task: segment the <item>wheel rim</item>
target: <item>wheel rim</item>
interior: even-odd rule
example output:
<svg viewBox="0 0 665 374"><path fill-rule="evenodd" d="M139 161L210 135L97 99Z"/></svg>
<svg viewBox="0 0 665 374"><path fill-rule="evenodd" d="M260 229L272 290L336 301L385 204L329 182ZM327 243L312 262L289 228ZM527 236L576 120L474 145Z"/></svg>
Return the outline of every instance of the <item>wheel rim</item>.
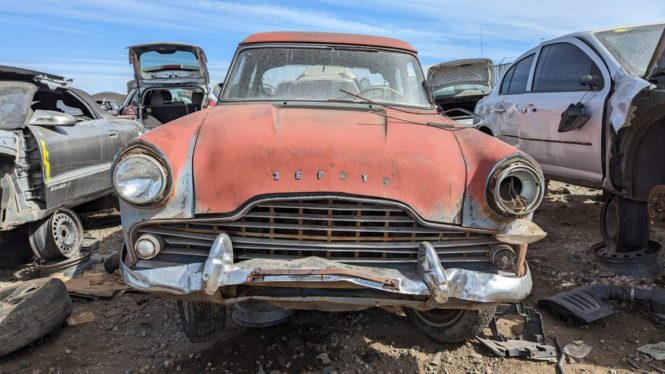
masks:
<svg viewBox="0 0 665 374"><path fill-rule="evenodd" d="M60 210L53 215L51 219L51 232L54 242L60 253L66 257L68 257L74 252L78 251L79 247L82 242L82 230L80 226L80 223L70 211L66 210Z"/></svg>
<svg viewBox="0 0 665 374"><path fill-rule="evenodd" d="M464 310L458 309L435 309L428 311L415 311L416 316L425 323L431 326L439 328L445 328L454 325L464 313Z"/></svg>

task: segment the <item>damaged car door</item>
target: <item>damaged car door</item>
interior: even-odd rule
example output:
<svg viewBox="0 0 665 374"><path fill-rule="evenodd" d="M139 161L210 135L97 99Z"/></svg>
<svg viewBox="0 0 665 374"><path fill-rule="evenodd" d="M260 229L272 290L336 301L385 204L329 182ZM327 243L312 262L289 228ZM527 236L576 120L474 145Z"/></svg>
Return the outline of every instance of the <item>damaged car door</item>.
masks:
<svg viewBox="0 0 665 374"><path fill-rule="evenodd" d="M519 148L534 157L541 165L545 174L556 175L561 178L579 183L596 185L602 182L601 150L603 113L604 105L610 89L610 76L601 59L582 41L572 38L565 41L560 41L541 46L538 54L531 84L531 92L523 97L517 105L517 115L519 119ZM576 120L578 128L559 128L563 119L568 119L571 124ZM587 118L580 118L580 107Z"/></svg>

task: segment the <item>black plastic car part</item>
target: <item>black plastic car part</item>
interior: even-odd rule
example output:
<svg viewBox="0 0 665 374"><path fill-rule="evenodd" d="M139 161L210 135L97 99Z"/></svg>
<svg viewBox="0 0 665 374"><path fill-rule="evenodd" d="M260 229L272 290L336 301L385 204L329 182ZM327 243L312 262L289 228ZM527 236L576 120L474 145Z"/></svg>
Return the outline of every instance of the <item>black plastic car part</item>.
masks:
<svg viewBox="0 0 665 374"><path fill-rule="evenodd" d="M587 324L614 314L615 310L606 301L613 300L636 304L638 310L651 318L659 324L665 325L665 289L657 287L649 289L601 284L583 286L539 300L538 306L546 308L571 322L575 322L579 324Z"/></svg>

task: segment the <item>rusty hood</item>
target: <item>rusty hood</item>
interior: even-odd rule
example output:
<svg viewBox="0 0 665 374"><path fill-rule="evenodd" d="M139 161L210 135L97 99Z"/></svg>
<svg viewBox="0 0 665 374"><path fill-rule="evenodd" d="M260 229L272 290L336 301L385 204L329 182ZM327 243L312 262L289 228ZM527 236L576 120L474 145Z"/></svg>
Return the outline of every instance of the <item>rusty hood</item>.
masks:
<svg viewBox="0 0 665 374"><path fill-rule="evenodd" d="M426 125L431 124L454 126L453 121L431 114L411 114L388 109L382 110L353 107L323 107L259 104L225 105L210 109L200 128L192 158L193 184L195 195L194 205L196 214L226 213L235 211L252 199L263 196L329 193L387 199L406 203L427 221L460 224L466 183L466 171L463 157L453 132Z"/></svg>

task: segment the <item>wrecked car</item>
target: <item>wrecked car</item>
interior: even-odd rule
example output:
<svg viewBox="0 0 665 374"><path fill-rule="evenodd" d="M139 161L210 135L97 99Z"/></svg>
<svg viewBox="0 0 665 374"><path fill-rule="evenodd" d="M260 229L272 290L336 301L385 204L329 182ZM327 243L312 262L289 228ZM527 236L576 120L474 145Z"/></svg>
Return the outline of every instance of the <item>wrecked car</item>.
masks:
<svg viewBox="0 0 665 374"><path fill-rule="evenodd" d="M120 153L113 168L113 182L120 200L125 245L120 266L124 282L137 289L177 298L185 335L195 342L214 336L224 326L225 306L234 305L232 318L243 326L267 326L283 320L296 308L330 311L359 310L375 306L403 307L409 319L422 331L441 342L459 342L475 336L492 318L497 303L521 301L529 294L533 283L525 258L528 245L546 234L530 220L544 193L542 171L533 159L503 142L441 115L431 98L415 49L406 42L389 38L346 34L279 32L253 34L239 44L216 107L171 122L139 137Z"/></svg>
<svg viewBox="0 0 665 374"><path fill-rule="evenodd" d="M165 123L202 109L207 106L209 76L206 64L207 60L204 51L199 47L185 44L171 43L151 43L129 46L129 62L133 65L135 88L128 93L128 98L119 112L123 115L134 116L148 131Z"/></svg>
<svg viewBox="0 0 665 374"><path fill-rule="evenodd" d="M534 157L540 164L546 177L580 185L604 189L606 197L602 215L601 231L608 257L620 252L653 252L655 243L649 241L650 226L646 200L652 188L665 182L665 170L659 162L665 159L665 82L663 24L592 32L580 32L547 41L518 58L489 95L478 103L475 111L484 118L487 127L483 129Z"/></svg>
<svg viewBox="0 0 665 374"><path fill-rule="evenodd" d="M428 71L428 84L433 93L435 101L450 118L469 125L474 124L474 110L478 101L490 93L494 80L492 60L484 58L449 61L430 67Z"/></svg>
<svg viewBox="0 0 665 374"><path fill-rule="evenodd" d="M113 157L119 149L140 132L140 125L133 121L111 118L102 113L92 97L80 90L70 87L70 82L62 77L16 67L0 66L0 191L2 198L0 208L0 245L25 232L22 227L29 225L30 244L37 257L43 259L61 257L76 258L83 244L83 231L81 221L72 209L85 203L102 207L115 204L108 198L112 191L110 173Z"/></svg>

